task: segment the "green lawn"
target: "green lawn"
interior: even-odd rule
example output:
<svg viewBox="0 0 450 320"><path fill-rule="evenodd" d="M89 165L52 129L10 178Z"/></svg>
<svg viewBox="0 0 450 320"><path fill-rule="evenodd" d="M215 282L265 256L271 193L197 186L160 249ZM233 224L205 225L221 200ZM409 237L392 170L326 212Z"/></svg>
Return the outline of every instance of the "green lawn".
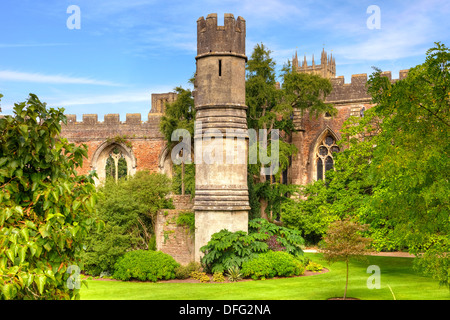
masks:
<svg viewBox="0 0 450 320"><path fill-rule="evenodd" d="M338 263L327 265L320 254L304 253L314 261L320 263L328 268L330 272L318 275L292 278L252 281L233 283L153 283L88 280L88 288L82 286L81 299L86 300L119 300L123 299L140 300L264 300L278 299L283 300L324 300L331 297L343 296L345 282L345 263ZM354 297L364 300L394 300L389 285L397 300L450 300L450 291L446 288L440 287L435 280L422 276L413 270L412 265L413 258L401 258L370 256L368 262L353 262L350 266L349 286L347 296ZM381 289L367 289L367 278L372 275L366 271L369 265L376 265L380 267L381 275Z"/></svg>

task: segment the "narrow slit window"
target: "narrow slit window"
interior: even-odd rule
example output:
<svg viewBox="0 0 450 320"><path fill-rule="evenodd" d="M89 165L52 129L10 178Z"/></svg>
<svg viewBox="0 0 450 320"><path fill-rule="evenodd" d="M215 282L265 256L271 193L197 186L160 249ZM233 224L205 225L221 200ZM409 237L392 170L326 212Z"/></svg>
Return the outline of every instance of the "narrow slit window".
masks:
<svg viewBox="0 0 450 320"><path fill-rule="evenodd" d="M222 74L222 60L219 60L219 78Z"/></svg>

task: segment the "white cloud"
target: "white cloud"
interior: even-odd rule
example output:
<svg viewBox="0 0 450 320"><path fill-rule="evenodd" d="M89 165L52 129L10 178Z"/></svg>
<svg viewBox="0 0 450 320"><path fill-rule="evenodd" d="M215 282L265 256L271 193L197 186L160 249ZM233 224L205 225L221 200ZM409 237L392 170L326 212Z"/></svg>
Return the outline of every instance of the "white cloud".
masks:
<svg viewBox="0 0 450 320"><path fill-rule="evenodd" d="M7 70L0 71L0 80L10 81L25 82L41 83L64 84L83 84L92 85L115 86L119 86L121 85L113 82L93 79L92 78L74 77L62 75L49 75L38 73L34 73L22 72Z"/></svg>
<svg viewBox="0 0 450 320"><path fill-rule="evenodd" d="M337 46L333 48L333 52L337 57L337 63L345 63L349 61L355 62L362 61L374 61L393 60L412 57L424 54L433 42L441 39L434 39L433 35L442 27L442 23L439 23L441 12L431 12L428 7L428 3L417 2L415 3L409 3L401 8L388 6L385 4L380 6L381 10L381 29L377 29L369 30L366 26L357 28L357 30L349 30L348 38Z"/></svg>
<svg viewBox="0 0 450 320"><path fill-rule="evenodd" d="M143 90L127 91L110 94L104 93L95 95L87 95L83 94L77 95L73 95L61 98L54 98L48 101L48 104L52 106L60 106L64 107L69 106L94 105L98 105L141 102L151 102L151 94L154 93L173 92L173 88L168 86L160 86L147 90Z"/></svg>
<svg viewBox="0 0 450 320"><path fill-rule="evenodd" d="M71 44L67 43L8 43L0 43L0 48L13 48L32 47L47 47L62 46L66 46Z"/></svg>

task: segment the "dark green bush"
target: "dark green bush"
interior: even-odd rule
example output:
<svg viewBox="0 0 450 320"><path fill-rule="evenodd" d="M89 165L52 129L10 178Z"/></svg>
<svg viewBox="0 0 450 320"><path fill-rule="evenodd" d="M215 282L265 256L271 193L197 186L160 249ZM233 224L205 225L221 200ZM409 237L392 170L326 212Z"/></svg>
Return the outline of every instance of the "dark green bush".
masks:
<svg viewBox="0 0 450 320"><path fill-rule="evenodd" d="M300 231L276 225L276 224L268 222L267 220L261 218L257 218L249 221L249 233L253 234L255 233L262 234L266 234L265 242L269 245L269 250L276 251L285 251L295 256L302 256L303 252L302 248L305 243Z"/></svg>
<svg viewBox="0 0 450 320"><path fill-rule="evenodd" d="M119 258L114 267L115 271L112 277L119 280L130 280L134 279L143 281L147 281L147 280L155 282L159 280L167 280L174 279L176 274L175 270L180 266L171 256L160 251L142 250L126 252L121 258Z"/></svg>
<svg viewBox="0 0 450 320"><path fill-rule="evenodd" d="M279 226L262 219L254 219L249 222L249 234L242 231L232 232L225 229L212 235L210 241L204 246L200 250L205 253L201 261L203 266L207 272L223 272L234 266L241 267L243 262L247 261L253 258L256 254L266 252L270 250L279 250L287 252L297 257L303 257L303 252L301 248L304 243L303 239L298 231Z"/></svg>
<svg viewBox="0 0 450 320"><path fill-rule="evenodd" d="M244 277L250 277L255 280L276 277L274 276L286 277L304 274L305 268L302 262L287 252L279 251L268 251L268 252L260 254L250 260L243 262L241 272Z"/></svg>
<svg viewBox="0 0 450 320"><path fill-rule="evenodd" d="M231 232L225 229L213 234L210 241L204 246L199 249L206 254L200 259L205 270L212 273L217 272L223 272L234 266L240 267L242 263L252 258L257 252L264 252L268 250L268 245L261 240L267 239L268 236L264 234L248 234L243 231Z"/></svg>
<svg viewBox="0 0 450 320"><path fill-rule="evenodd" d="M105 228L100 232L90 232L84 244L87 248L83 253L83 259L86 273L96 276L103 272L113 273L115 264L118 258L128 251L133 250L156 249L156 238L152 236L153 228L158 210L164 208L169 208L173 206L166 197L170 190L170 180L163 174L140 171L133 176L126 179L121 179L117 182L113 180L108 180L98 189L99 197L97 208L98 217L106 223Z"/></svg>

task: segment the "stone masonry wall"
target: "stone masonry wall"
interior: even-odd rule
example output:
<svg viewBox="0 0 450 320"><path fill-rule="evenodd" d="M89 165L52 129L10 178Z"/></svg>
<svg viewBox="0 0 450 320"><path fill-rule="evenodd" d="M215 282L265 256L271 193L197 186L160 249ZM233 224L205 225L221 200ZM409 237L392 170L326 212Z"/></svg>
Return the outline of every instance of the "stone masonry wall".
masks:
<svg viewBox="0 0 450 320"><path fill-rule="evenodd" d="M121 122L118 114L108 114L104 116L104 122L99 122L97 114L83 115L82 121L78 122L75 115L67 115L68 120L67 125L62 125L61 135L77 145L84 144L88 145L88 158L84 160L83 167L77 171L81 174L85 174L95 168L94 155L101 146L118 142L129 147L136 161L135 166L135 170L139 171L144 170L155 172L159 170L159 158L166 145L162 135L159 130L160 115L149 116L148 121L142 122L140 114L127 114L126 121Z"/></svg>
<svg viewBox="0 0 450 320"><path fill-rule="evenodd" d="M184 265L194 260L194 235L190 233L188 226L178 225L176 222L180 213L190 212L193 213L193 203L189 195L187 196L174 195L173 198L175 209L163 209L158 212L155 228L156 244L157 249L172 256L177 262Z"/></svg>

